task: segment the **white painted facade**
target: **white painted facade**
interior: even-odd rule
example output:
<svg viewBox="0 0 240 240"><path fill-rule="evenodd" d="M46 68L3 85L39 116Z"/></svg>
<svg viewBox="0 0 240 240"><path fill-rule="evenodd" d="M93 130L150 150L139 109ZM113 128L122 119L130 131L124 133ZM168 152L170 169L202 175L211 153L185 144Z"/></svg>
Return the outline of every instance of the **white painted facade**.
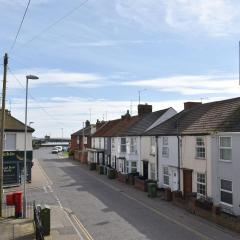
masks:
<svg viewBox="0 0 240 240"><path fill-rule="evenodd" d="M240 133L232 133L222 132L212 136L212 163L213 161L212 174L213 178L212 182L213 198L214 203L221 205L222 209L227 212L236 215L240 215L240 162L239 158L240 154ZM226 136L229 140L230 145L223 147L220 142L220 138L225 138ZM223 160L221 156L221 151L228 151L228 154L226 154ZM226 180L228 184L228 189L222 186L222 182L226 184Z"/></svg>
<svg viewBox="0 0 240 240"><path fill-rule="evenodd" d="M5 144L4 151L24 151L25 145L25 133L23 132L5 132ZM26 147L27 151L32 151L32 134L31 132L27 132L27 142Z"/></svg>
<svg viewBox="0 0 240 240"><path fill-rule="evenodd" d="M118 171L119 171L123 173L129 173L133 171L131 170L138 172L139 170L139 163L140 143L140 137L138 136L133 136L131 137L112 137L111 140L111 159L112 167L116 167L117 172ZM116 162L116 166L115 165Z"/></svg>
<svg viewBox="0 0 240 240"><path fill-rule="evenodd" d="M118 152L117 157L117 170L126 173L130 173L135 171L139 172L142 176L143 166L143 161L149 161L148 168L148 178L152 178L157 179L157 168L156 157L155 153L150 153L151 147L150 145L151 137L130 136L126 136L126 152L121 152L121 137L118 137L116 142L117 144L117 148ZM146 131L147 131L160 124L173 116L177 113L173 108L169 108L166 112L153 123ZM113 157L113 152L112 155Z"/></svg>
<svg viewBox="0 0 240 240"><path fill-rule="evenodd" d="M157 153L156 144L156 140L155 136L142 136L140 140L141 141L140 164L140 175L143 175L143 161L147 161L148 163L148 178L153 180L157 180L157 159L156 155Z"/></svg>
<svg viewBox="0 0 240 240"><path fill-rule="evenodd" d="M158 174L159 172L158 185L159 187L168 188L169 188L173 191L179 190L179 181L178 160L178 140L177 136L158 136L157 140L158 146Z"/></svg>

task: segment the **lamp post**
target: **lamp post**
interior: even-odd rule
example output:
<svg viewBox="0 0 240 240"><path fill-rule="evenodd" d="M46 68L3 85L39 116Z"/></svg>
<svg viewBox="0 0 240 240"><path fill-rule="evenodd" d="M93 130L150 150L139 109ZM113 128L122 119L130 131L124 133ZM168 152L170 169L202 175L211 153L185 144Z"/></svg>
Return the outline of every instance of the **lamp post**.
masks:
<svg viewBox="0 0 240 240"><path fill-rule="evenodd" d="M23 195L23 218L26 218L27 201L26 198L26 189L27 171L26 167L27 157L27 149L26 151L27 145L27 116L28 98L28 80L35 80L40 79L36 76L32 75L27 75L26 78L26 90L25 107L25 131L24 148L24 173L23 186L24 190Z"/></svg>

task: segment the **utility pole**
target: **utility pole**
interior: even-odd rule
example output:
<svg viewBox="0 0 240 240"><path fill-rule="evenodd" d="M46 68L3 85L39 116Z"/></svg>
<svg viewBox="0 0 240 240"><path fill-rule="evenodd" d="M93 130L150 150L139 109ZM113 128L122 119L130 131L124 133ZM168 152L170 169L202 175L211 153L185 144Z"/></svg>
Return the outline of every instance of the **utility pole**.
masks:
<svg viewBox="0 0 240 240"><path fill-rule="evenodd" d="M2 96L2 100L1 119L1 123L0 142L0 217L4 216L3 215L2 212L3 194L3 159L4 141L4 137L5 119L5 107L6 89L6 83L7 73L8 57L7 53L5 53L4 58L4 64L3 81Z"/></svg>
<svg viewBox="0 0 240 240"><path fill-rule="evenodd" d="M84 137L85 132L84 134L84 126L85 128L84 123L83 121L83 126L82 139L82 153L81 151L82 155L81 153L82 158L82 162L84 162L85 148L84 144L84 140L85 136Z"/></svg>

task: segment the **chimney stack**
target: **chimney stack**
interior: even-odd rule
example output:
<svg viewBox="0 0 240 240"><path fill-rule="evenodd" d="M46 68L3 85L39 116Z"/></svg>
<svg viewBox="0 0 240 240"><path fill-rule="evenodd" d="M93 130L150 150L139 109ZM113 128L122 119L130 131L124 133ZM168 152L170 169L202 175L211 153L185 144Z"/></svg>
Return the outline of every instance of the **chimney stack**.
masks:
<svg viewBox="0 0 240 240"><path fill-rule="evenodd" d="M128 109L126 114L121 116L121 119L129 119L131 116L129 112L129 111Z"/></svg>
<svg viewBox="0 0 240 240"><path fill-rule="evenodd" d="M152 105L148 105L147 103L143 104L139 104L138 107L138 116L142 116L141 117L147 114L152 113Z"/></svg>
<svg viewBox="0 0 240 240"><path fill-rule="evenodd" d="M85 122L85 127L89 127L90 126L90 122L91 121L87 120Z"/></svg>
<svg viewBox="0 0 240 240"><path fill-rule="evenodd" d="M184 110L190 109L194 107L198 106L202 104L201 102L185 102L184 105Z"/></svg>

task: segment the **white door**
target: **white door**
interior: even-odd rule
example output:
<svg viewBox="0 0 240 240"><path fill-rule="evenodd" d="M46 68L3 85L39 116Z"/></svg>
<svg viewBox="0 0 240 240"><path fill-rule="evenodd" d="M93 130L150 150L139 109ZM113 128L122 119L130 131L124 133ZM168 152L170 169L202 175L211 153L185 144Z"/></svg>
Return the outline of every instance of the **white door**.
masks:
<svg viewBox="0 0 240 240"><path fill-rule="evenodd" d="M178 176L177 169L173 169L175 170L172 170L172 191L174 191L178 190Z"/></svg>

